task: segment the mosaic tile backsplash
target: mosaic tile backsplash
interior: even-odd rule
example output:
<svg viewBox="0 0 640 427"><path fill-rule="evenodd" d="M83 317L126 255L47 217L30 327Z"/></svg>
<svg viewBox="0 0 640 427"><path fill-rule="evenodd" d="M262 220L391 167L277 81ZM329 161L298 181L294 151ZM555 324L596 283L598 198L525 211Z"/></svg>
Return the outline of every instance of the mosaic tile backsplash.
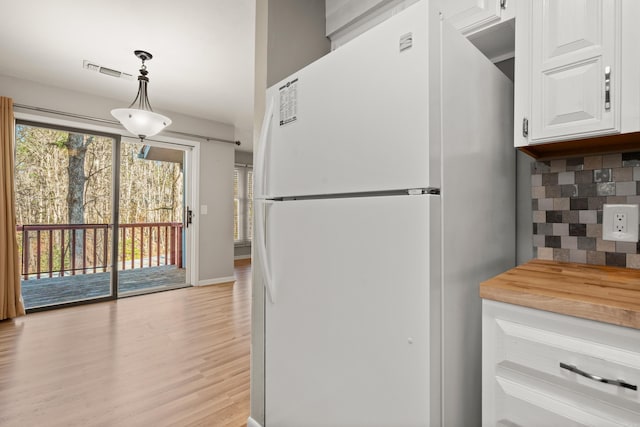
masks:
<svg viewBox="0 0 640 427"><path fill-rule="evenodd" d="M640 269L640 243L607 241L602 240L602 217L604 204L640 204L640 152L571 158L532 163L532 192L534 256L541 259L623 267Z"/></svg>

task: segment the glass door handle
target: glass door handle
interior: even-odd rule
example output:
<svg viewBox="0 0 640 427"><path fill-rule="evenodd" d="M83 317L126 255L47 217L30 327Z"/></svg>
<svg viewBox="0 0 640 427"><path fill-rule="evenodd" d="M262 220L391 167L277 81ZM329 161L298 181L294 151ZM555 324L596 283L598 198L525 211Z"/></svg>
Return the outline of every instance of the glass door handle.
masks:
<svg viewBox="0 0 640 427"><path fill-rule="evenodd" d="M185 222L185 227L188 228L191 223L192 225L193 219L193 211L188 207L186 207L185 210L185 219L184 224Z"/></svg>

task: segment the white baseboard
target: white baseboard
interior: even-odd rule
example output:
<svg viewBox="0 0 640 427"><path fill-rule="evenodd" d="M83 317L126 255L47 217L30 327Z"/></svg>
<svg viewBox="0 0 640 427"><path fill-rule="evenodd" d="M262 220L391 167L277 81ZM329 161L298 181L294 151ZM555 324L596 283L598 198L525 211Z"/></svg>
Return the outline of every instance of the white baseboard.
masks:
<svg viewBox="0 0 640 427"><path fill-rule="evenodd" d="M262 425L260 424L252 418L250 416L247 421L247 427L262 427Z"/></svg>
<svg viewBox="0 0 640 427"><path fill-rule="evenodd" d="M234 260L246 259L250 259L251 258L251 254L245 254L247 255L242 255L236 256L235 255Z"/></svg>
<svg viewBox="0 0 640 427"><path fill-rule="evenodd" d="M203 280L198 282L196 286L204 286L215 285L223 283L235 282L236 280L235 276L227 276L229 277L225 277L213 279Z"/></svg>

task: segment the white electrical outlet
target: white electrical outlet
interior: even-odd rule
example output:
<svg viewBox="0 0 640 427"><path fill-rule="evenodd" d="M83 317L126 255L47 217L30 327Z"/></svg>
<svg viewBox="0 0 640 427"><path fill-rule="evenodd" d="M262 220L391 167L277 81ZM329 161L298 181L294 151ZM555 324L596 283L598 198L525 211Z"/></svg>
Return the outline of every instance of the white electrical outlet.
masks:
<svg viewBox="0 0 640 427"><path fill-rule="evenodd" d="M638 204L630 205L611 205L605 204L603 207L603 240L621 241L628 242L638 242L638 233L639 225Z"/></svg>
<svg viewBox="0 0 640 427"><path fill-rule="evenodd" d="M614 215L614 231L617 232L622 233L626 233L627 229L627 221L626 214L623 212L616 212Z"/></svg>

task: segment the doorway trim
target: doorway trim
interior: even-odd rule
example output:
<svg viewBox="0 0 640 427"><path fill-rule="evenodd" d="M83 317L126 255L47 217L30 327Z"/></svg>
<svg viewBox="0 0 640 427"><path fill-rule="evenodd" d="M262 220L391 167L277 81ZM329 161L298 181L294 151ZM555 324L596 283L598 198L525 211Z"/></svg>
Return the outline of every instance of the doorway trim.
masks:
<svg viewBox="0 0 640 427"><path fill-rule="evenodd" d="M188 172L184 174L184 182L186 191L185 200L186 206L190 206L194 213L192 222L190 226L191 232L187 232L187 240L186 244L187 252L186 257L188 265L186 281L189 286L198 286L198 277L199 253L198 249L199 239L199 211L195 211L199 204L199 172L200 142L169 137L162 137L162 139L151 139L145 138L145 144L157 147L164 148L184 150L184 170ZM130 136L122 136L120 140L139 143L138 139Z"/></svg>

